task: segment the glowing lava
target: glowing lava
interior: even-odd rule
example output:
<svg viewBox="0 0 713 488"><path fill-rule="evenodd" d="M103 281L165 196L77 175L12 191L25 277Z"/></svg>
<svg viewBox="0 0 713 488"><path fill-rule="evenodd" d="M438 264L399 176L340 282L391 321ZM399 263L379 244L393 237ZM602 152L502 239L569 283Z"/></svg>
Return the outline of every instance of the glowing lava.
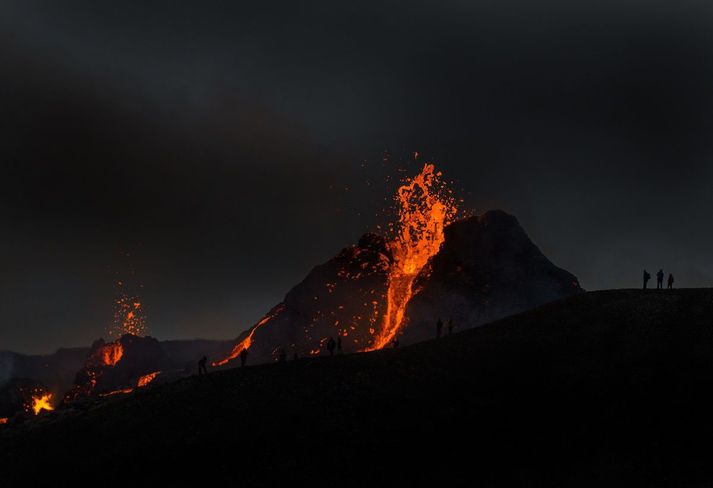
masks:
<svg viewBox="0 0 713 488"><path fill-rule="evenodd" d="M155 379L162 371L157 371L138 377L136 388L132 387L120 389L105 393L100 394L99 397L104 397L111 396L119 394L128 394L133 392L137 388L141 388L145 387Z"/></svg>
<svg viewBox="0 0 713 488"><path fill-rule="evenodd" d="M455 200L441 179L442 173L436 172L433 164L427 163L419 175L406 181L397 191L396 199L399 219L395 229L396 236L388 244L392 257L392 263L389 272L387 298L387 310L383 317L381 328L375 336L373 344L364 350L369 351L383 348L390 344L403 325L406 307L414 293L413 285L416 278L430 260L439 250L445 239L443 229L455 219L457 212Z"/></svg>
<svg viewBox="0 0 713 488"><path fill-rule="evenodd" d="M33 395L31 402L31 408L34 414L34 415L38 415L43 410L50 411L55 410L51 403L52 395L51 393L45 393L40 395Z"/></svg>
<svg viewBox="0 0 713 488"><path fill-rule="evenodd" d="M100 364L106 366L115 366L121 359L123 355L123 347L121 343L117 341L117 342L110 343L103 346L95 353L99 359Z"/></svg>
<svg viewBox="0 0 713 488"><path fill-rule="evenodd" d="M147 385L153 381L160 373L160 371L156 371L156 372L151 373L140 377L137 382L137 388L145 387Z"/></svg>
<svg viewBox="0 0 713 488"><path fill-rule="evenodd" d="M116 390L106 393L99 394L100 397L104 397L111 396L118 394L126 394L130 393L134 391L134 388L126 388L124 389Z"/></svg>
<svg viewBox="0 0 713 488"><path fill-rule="evenodd" d="M0 425L5 424L7 424L9 419L7 418L0 418Z"/></svg>
<svg viewBox="0 0 713 488"><path fill-rule="evenodd" d="M213 367L223 366L233 359L237 358L243 349L249 349L252 344L252 338L256 330L268 323L272 318L278 314L284 309L284 305L281 304L272 310L255 325L244 339L234 346L230 354L225 358L219 361L211 363Z"/></svg>

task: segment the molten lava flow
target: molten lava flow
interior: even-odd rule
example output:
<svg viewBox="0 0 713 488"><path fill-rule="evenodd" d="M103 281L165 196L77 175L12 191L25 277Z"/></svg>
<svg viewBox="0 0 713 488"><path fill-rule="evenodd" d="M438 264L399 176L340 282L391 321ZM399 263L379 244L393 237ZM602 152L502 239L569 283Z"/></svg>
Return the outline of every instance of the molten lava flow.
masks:
<svg viewBox="0 0 713 488"><path fill-rule="evenodd" d="M55 409L51 404L51 400L53 395L50 393L45 393L40 395L32 395L32 401L31 408L34 414L35 415L39 415L40 411L44 410L51 411Z"/></svg>
<svg viewBox="0 0 713 488"><path fill-rule="evenodd" d="M161 372L160 370L155 372L145 375L138 377L136 388L141 388L146 386L154 380ZM130 387L99 394L100 397L106 397L115 395L120 394L127 394L131 393L136 390L134 387Z"/></svg>
<svg viewBox="0 0 713 488"><path fill-rule="evenodd" d="M111 396L118 394L126 394L130 393L134 391L134 388L124 388L126 389L115 390L110 392L104 393L99 394L100 397L104 397Z"/></svg>
<svg viewBox="0 0 713 488"><path fill-rule="evenodd" d="M98 356L102 365L109 366L115 366L121 359L123 355L123 346L119 341L107 344L101 347L98 352Z"/></svg>
<svg viewBox="0 0 713 488"><path fill-rule="evenodd" d="M7 424L9 419L7 418L0 418L0 425L5 424Z"/></svg>
<svg viewBox="0 0 713 488"><path fill-rule="evenodd" d="M440 179L441 173L436 173L434 165L426 163L420 174L399 188L396 197L399 219L394 239L388 243L392 256L392 263L389 271L386 312L383 317L381 328L366 351L380 349L390 344L403 325L406 307L414 293L413 287L414 281L432 257L439 251L444 239L444 228L453 221L457 213L455 201Z"/></svg>
<svg viewBox="0 0 713 488"><path fill-rule="evenodd" d="M138 388L144 387L150 383L161 373L160 371L156 371L156 372L141 376L138 380L137 385Z"/></svg>
<svg viewBox="0 0 713 488"><path fill-rule="evenodd" d="M244 339L234 346L230 354L225 358L219 361L211 363L213 367L223 366L233 359L237 358L243 349L248 349L251 347L253 334L261 327L267 323L284 309L284 305L280 305L275 308L258 322Z"/></svg>

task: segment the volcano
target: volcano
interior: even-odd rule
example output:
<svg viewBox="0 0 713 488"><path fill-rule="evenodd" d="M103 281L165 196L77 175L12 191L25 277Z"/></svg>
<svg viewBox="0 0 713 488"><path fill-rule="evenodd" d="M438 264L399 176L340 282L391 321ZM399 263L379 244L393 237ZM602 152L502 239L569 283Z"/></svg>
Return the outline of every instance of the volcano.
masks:
<svg viewBox="0 0 713 488"><path fill-rule="evenodd" d="M496 210L453 222L443 230L444 240L438 250L418 273L413 283L412 296L405 305L403 324L396 336L401 345L435 337L437 320L452 321L456 329L471 328L505 316L529 310L545 303L583 292L576 276L554 265L529 238L514 216ZM276 359L283 351L287 355L315 355L323 353L330 337L341 337L345 353L373 349L389 307L389 273L395 262L394 250L385 237L367 233L356 245L345 248L332 259L314 268L303 281L290 290L281 302L238 338L232 354L213 366L227 365L244 348L249 348L251 362L263 362Z"/></svg>
<svg viewBox="0 0 713 488"><path fill-rule="evenodd" d="M105 343L102 339L95 341L83 367L77 373L73 387L65 397L65 401L70 402L84 397L117 393L127 393L137 386L144 376L170 368L174 366L169 357L162 348L158 340L149 336L141 337L130 334L126 334L114 342Z"/></svg>

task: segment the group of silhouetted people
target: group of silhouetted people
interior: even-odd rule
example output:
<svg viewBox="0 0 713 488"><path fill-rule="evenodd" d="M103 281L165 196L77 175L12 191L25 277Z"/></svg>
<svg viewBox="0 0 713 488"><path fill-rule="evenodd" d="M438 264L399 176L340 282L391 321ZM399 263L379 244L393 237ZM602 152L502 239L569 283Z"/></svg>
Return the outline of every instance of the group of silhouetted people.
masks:
<svg viewBox="0 0 713 488"><path fill-rule="evenodd" d="M661 268L656 274L657 282L657 289L663 289L663 285L664 277L665 276L664 272ZM645 270L643 272L643 290L647 289L647 285L649 280L651 279L651 275ZM667 281L667 288L672 290L674 282L674 277L670 272Z"/></svg>

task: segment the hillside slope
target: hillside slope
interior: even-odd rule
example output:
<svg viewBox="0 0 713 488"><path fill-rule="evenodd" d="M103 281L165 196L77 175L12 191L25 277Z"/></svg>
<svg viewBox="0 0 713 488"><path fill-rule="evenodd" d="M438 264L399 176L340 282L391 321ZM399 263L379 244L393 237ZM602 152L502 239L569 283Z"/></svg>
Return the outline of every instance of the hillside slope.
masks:
<svg viewBox="0 0 713 488"><path fill-rule="evenodd" d="M626 290L585 293L478 328L404 348L332 358L315 358L218 372L148 389L83 412L56 413L30 425L11 427L0 434L0 468L7 479L32 483L38 477L82 479L101 475L102 482L140 479L164 483L197 473L208 483L226 481L248 486L307 482L312 485L362 486L384 482L494 486L699 486L713 480L711 463L713 362L713 289L648 292Z"/></svg>

